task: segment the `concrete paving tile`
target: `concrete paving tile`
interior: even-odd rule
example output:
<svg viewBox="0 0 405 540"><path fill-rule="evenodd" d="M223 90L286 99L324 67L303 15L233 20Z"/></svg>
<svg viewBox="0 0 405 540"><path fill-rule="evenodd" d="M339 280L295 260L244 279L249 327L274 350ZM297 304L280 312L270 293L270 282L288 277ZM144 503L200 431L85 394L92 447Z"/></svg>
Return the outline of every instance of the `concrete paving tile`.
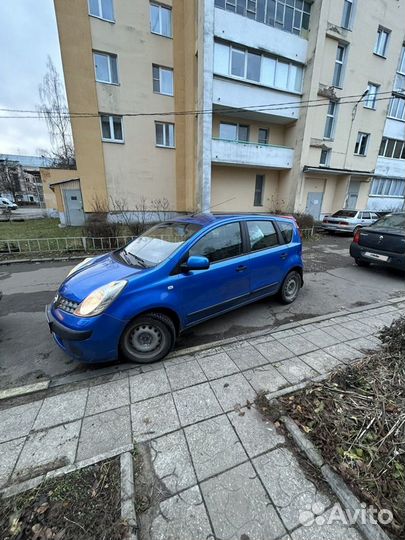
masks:
<svg viewBox="0 0 405 540"><path fill-rule="evenodd" d="M320 492L315 485L307 479L299 464L293 454L287 448L278 448L262 456L257 457L253 461L255 467L273 503L277 509L285 526L289 530L293 529L301 524L301 509L316 503L322 505L326 508L330 501L327 496Z"/></svg>
<svg viewBox="0 0 405 540"><path fill-rule="evenodd" d="M264 357L268 359L271 363L283 360L294 356L294 353L277 341L275 340L264 342L265 343L259 343L254 345Z"/></svg>
<svg viewBox="0 0 405 540"><path fill-rule="evenodd" d="M303 337L303 335L292 335L292 336L278 340L281 344L292 352L296 355L303 354L314 350L318 347Z"/></svg>
<svg viewBox="0 0 405 540"><path fill-rule="evenodd" d="M296 335L295 329L290 329L286 330L283 330L272 333L271 335L273 338L278 340L294 336L295 335Z"/></svg>
<svg viewBox="0 0 405 540"><path fill-rule="evenodd" d="M263 356L255 347L248 342L242 341L237 343L224 346L224 349L226 352L239 368L240 370L244 370L268 363L268 359Z"/></svg>
<svg viewBox="0 0 405 540"><path fill-rule="evenodd" d="M121 408L103 412L93 416L84 418L81 431L77 455L77 461L84 460L122 447L131 443L131 433L130 414L128 405Z"/></svg>
<svg viewBox="0 0 405 540"><path fill-rule="evenodd" d="M28 434L32 427L38 412L42 404L42 400L6 409L0 412L0 442L2 442L22 437Z"/></svg>
<svg viewBox="0 0 405 540"><path fill-rule="evenodd" d="M233 469L201 483L201 488L213 526L216 538L231 540L249 539L254 540L273 540L283 535L286 531L264 489L256 475L251 463L245 463Z"/></svg>
<svg viewBox="0 0 405 540"><path fill-rule="evenodd" d="M320 329L307 332L302 336L304 337L318 347L322 348L336 344L340 342L340 340L327 333L327 331Z"/></svg>
<svg viewBox="0 0 405 540"><path fill-rule="evenodd" d="M69 392L49 397L44 400L41 408L32 429L37 430L63 423L66 423L81 418L84 414L88 391L87 387L76 391Z"/></svg>
<svg viewBox="0 0 405 540"><path fill-rule="evenodd" d="M333 508L319 515L314 514L310 505L307 509L303 508L301 516L305 524L291 533L292 540L362 540L363 537L355 528L341 522L336 519L337 515L333 515ZM309 521L305 520L310 517ZM319 509L315 507L317 511Z"/></svg>
<svg viewBox="0 0 405 540"><path fill-rule="evenodd" d="M42 431L38 431L32 434L27 438L16 465L13 475L13 480L21 480L39 475L50 470L53 470L73 463L75 459L76 449L79 438L81 419L73 422L65 424Z"/></svg>
<svg viewBox="0 0 405 540"><path fill-rule="evenodd" d="M177 390L201 383L206 381L207 379L197 362L194 360L189 362L179 364L167 367L166 372L170 382L171 387L173 391Z"/></svg>
<svg viewBox="0 0 405 540"><path fill-rule="evenodd" d="M356 319L357 320L351 320L340 325L341 327L346 328L351 331L355 333L360 337L368 335L374 332L373 331L368 325L366 325L361 323L361 321Z"/></svg>
<svg viewBox="0 0 405 540"><path fill-rule="evenodd" d="M342 335L345 339L341 341L345 341L350 339L354 339L358 337L359 337L359 333L342 326L336 325L324 329L324 331L333 335L333 332L330 331L333 330L337 333L336 337L338 337L338 335Z"/></svg>
<svg viewBox="0 0 405 540"><path fill-rule="evenodd" d="M153 371L135 376L131 376L129 380L130 384L130 392L131 402L137 402L170 392L170 387L166 373L167 372L163 369L157 371Z"/></svg>
<svg viewBox="0 0 405 540"><path fill-rule="evenodd" d="M261 390L272 392L279 390L284 387L290 386L288 382L272 365L267 365L244 372L245 377L257 393Z"/></svg>
<svg viewBox="0 0 405 540"><path fill-rule="evenodd" d="M288 359L278 363L272 364L282 376L289 382L293 384L297 384L305 380L307 380L318 375L312 368L300 360L300 359L296 357L294 358Z"/></svg>
<svg viewBox="0 0 405 540"><path fill-rule="evenodd" d="M346 342L347 345L357 350L362 353L364 353L363 356L369 351L371 351L375 350L378 346L376 342L368 337L360 337L362 338L357 338Z"/></svg>
<svg viewBox="0 0 405 540"><path fill-rule="evenodd" d="M229 375L233 373L239 372L239 368L237 366L225 352L224 352L198 359L198 362L205 374L209 380L215 379Z"/></svg>
<svg viewBox="0 0 405 540"><path fill-rule="evenodd" d="M340 342L346 341L347 339L346 334L347 330L343 331L341 330L336 326L330 326L322 330L326 332L326 333L335 338Z"/></svg>
<svg viewBox="0 0 405 540"><path fill-rule="evenodd" d="M249 408L245 407L238 412L236 411L228 413L228 417L237 433L247 454L251 458L274 448L279 445L283 444L285 440L284 436L278 433L273 423L264 419L254 406Z"/></svg>
<svg viewBox="0 0 405 540"><path fill-rule="evenodd" d="M7 482L14 468L16 462L18 458L20 452L25 441L25 437L19 439L15 439L11 441L5 442L0 444L0 453L1 457L0 464L0 487L4 486Z"/></svg>
<svg viewBox="0 0 405 540"><path fill-rule="evenodd" d="M176 430L180 427L178 417L174 403L173 398L171 394L166 394L148 400L133 404L131 406L132 429L135 442L148 440Z"/></svg>
<svg viewBox="0 0 405 540"><path fill-rule="evenodd" d="M126 377L122 379L95 386L89 388L89 392L87 402L85 414L86 416L125 406L129 404L129 387L128 378Z"/></svg>
<svg viewBox="0 0 405 540"><path fill-rule="evenodd" d="M338 360L342 362L350 362L359 358L363 356L359 351L352 347L351 347L345 343L342 343L325 348L324 351L333 356Z"/></svg>
<svg viewBox="0 0 405 540"><path fill-rule="evenodd" d="M152 462L156 475L172 494L190 487L197 482L191 458L183 431L179 430L150 441Z"/></svg>
<svg viewBox="0 0 405 540"><path fill-rule="evenodd" d="M219 417L209 419L191 426L185 428L185 432L198 480L201 481L232 467L246 460L247 456L228 418L224 415Z"/></svg>
<svg viewBox="0 0 405 540"><path fill-rule="evenodd" d="M183 389L178 391L173 394L174 399L182 427L184 426L222 413L222 410L213 392L208 383L204 383L199 385Z"/></svg>
<svg viewBox="0 0 405 540"><path fill-rule="evenodd" d="M323 350L319 350L300 356L300 360L304 361L304 362L317 371L321 374L323 374L336 368L340 365L340 362L333 356L329 354Z"/></svg>
<svg viewBox="0 0 405 540"><path fill-rule="evenodd" d="M211 386L222 408L225 412L230 411L237 407L243 406L248 401L253 402L256 396L256 392L255 391L246 379L242 373L238 373L211 382Z"/></svg>
<svg viewBox="0 0 405 540"><path fill-rule="evenodd" d="M161 502L156 516L153 520L150 527L150 540L206 540L213 537L212 530L205 509L199 488L197 485L177 495Z"/></svg>

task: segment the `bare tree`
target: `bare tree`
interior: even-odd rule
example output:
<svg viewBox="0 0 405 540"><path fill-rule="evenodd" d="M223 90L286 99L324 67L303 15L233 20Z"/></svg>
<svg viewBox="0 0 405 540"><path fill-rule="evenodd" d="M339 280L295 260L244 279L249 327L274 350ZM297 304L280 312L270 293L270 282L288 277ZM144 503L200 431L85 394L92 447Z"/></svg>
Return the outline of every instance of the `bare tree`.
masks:
<svg viewBox="0 0 405 540"><path fill-rule="evenodd" d="M40 115L46 121L49 133L51 145L51 151L40 150L41 154L53 160L56 167L75 168L75 159L69 112L66 102L63 86L60 76L53 63L50 56L48 56L47 66L47 70L39 87L39 92L40 104L37 108Z"/></svg>
<svg viewBox="0 0 405 540"><path fill-rule="evenodd" d="M16 162L5 159L0 161L0 193L3 193L5 195L11 194L14 201L16 200L16 196L20 189L20 184L18 174L15 169Z"/></svg>

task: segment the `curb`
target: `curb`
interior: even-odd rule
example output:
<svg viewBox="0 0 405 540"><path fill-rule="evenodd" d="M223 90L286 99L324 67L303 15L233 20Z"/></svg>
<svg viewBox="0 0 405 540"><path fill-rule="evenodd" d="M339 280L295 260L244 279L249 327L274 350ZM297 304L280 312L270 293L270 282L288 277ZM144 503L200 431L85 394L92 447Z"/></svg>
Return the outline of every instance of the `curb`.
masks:
<svg viewBox="0 0 405 540"><path fill-rule="evenodd" d="M343 506L345 510L349 511L352 515L356 515L355 512L362 508L360 500L354 494L341 477L336 473L332 469L329 465L325 464L322 456L318 450L303 432L292 418L288 416L281 416L280 419L298 447L302 450L311 463L319 470L332 491ZM356 520L356 525L367 540L392 540L383 530L378 523L374 523L369 519L364 523ZM368 518L373 518L372 517L367 513Z"/></svg>
<svg viewBox="0 0 405 540"><path fill-rule="evenodd" d="M137 540L137 531L138 529L136 515L134 504L135 499L134 478L134 473L133 460L131 452L126 452L120 455L121 475L121 517L128 525L129 530L127 536L127 540Z"/></svg>
<svg viewBox="0 0 405 540"><path fill-rule="evenodd" d="M22 386L17 387L7 388L3 390L0 390L0 401L10 398L16 397L33 393L48 389L51 382L50 380L46 380L40 382Z"/></svg>

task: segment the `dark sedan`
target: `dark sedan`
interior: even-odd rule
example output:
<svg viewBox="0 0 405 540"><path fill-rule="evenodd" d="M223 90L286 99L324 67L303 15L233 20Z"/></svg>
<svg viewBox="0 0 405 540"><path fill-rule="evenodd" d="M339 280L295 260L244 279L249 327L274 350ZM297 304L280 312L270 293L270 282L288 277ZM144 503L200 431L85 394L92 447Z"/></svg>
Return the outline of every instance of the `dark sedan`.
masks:
<svg viewBox="0 0 405 540"><path fill-rule="evenodd" d="M372 263L389 267L405 271L405 212L390 214L383 217L370 226L361 229L356 232L350 247L350 254L359 266L367 266Z"/></svg>

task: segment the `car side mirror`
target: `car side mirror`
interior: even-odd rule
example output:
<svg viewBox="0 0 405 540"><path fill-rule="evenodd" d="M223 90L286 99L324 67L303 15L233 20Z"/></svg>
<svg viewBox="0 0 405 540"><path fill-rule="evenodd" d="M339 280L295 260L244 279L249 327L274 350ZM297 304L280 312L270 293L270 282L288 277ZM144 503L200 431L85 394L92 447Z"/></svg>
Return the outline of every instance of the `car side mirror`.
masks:
<svg viewBox="0 0 405 540"><path fill-rule="evenodd" d="M210 263L207 257L201 256L190 256L186 262L181 265L182 269L187 271L194 270L201 270L208 269L210 265Z"/></svg>

